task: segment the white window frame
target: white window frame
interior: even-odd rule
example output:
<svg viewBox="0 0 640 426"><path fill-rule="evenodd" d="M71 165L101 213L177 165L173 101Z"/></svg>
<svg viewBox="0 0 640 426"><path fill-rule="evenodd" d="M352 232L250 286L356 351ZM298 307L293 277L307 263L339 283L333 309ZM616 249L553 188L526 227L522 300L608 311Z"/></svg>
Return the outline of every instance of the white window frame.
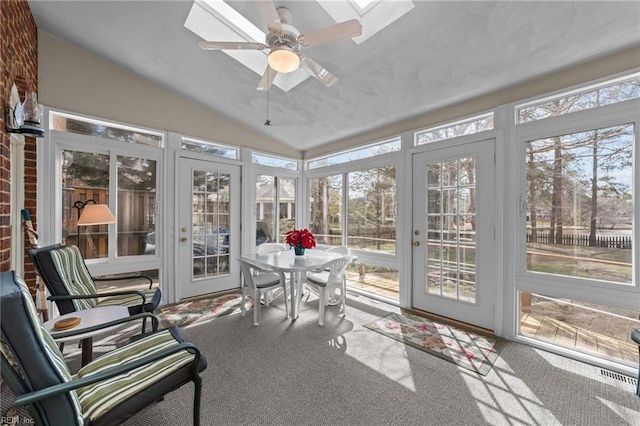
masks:
<svg viewBox="0 0 640 426"><path fill-rule="evenodd" d="M155 269L159 271L161 283L163 282L162 242L164 225L164 216L159 208L164 202L164 159L166 149L142 144L127 144L119 141L62 131L48 130L43 148L38 163L42 165L37 172L40 177L48 177L38 179L39 189L38 206L53 206L48 209L38 208L38 223L44 224L41 246L57 243L62 240L62 229L58 224L62 224L62 172L61 151L67 150L105 154L110 155L110 171L109 194L117 194L117 175L117 156L141 157L156 161L156 251L154 255L117 256L117 224L109 224L109 257L96 259L87 259L86 263L93 275L102 275ZM138 129L163 134L165 147L167 139L165 132L109 121L118 127ZM107 121L79 114L56 110L55 113L68 114L81 120L86 117L88 121L108 122ZM117 196L109 196L109 207L113 212L117 211ZM46 109L45 113L47 129L50 109Z"/></svg>
<svg viewBox="0 0 640 426"><path fill-rule="evenodd" d="M396 167L396 201L398 208L396 227L396 249L395 254L366 251L351 247L352 253L358 257L358 263L372 264L399 270L400 280L399 285L401 289L411 272L402 268L405 266L404 231L406 220L406 215L401 206L406 205L406 192L401 189L406 186L406 174L402 172L405 161L405 137L402 135L377 141L363 146L365 147L393 140L399 137L401 141L401 149L397 151L386 153L349 162L312 169L304 171L304 211L301 219L303 224L309 224L309 204L308 200L310 180L328 176L343 175L341 215L342 213L343 239L342 244L346 245L348 237L347 219L348 215L348 182L344 181L347 173L379 167L392 166ZM399 301L394 301L367 293L368 296L396 305L406 307L410 306L410 294L405 291L400 291ZM305 159L306 162L327 156L323 155L318 157ZM350 290L360 294L355 288ZM353 151L359 148L346 150ZM338 152L331 155L336 155L342 152Z"/></svg>

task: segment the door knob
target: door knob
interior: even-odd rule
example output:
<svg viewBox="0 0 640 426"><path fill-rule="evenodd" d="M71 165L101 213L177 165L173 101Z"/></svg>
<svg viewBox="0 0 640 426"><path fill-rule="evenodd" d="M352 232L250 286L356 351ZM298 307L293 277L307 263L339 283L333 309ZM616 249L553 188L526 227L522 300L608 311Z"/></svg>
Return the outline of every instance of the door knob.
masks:
<svg viewBox="0 0 640 426"><path fill-rule="evenodd" d="M181 242L185 243L185 241L186 243L188 239L186 237L182 237L181 240Z"/></svg>
<svg viewBox="0 0 640 426"><path fill-rule="evenodd" d="M420 246L420 242L419 241L415 241L411 244L415 247L416 247Z"/></svg>

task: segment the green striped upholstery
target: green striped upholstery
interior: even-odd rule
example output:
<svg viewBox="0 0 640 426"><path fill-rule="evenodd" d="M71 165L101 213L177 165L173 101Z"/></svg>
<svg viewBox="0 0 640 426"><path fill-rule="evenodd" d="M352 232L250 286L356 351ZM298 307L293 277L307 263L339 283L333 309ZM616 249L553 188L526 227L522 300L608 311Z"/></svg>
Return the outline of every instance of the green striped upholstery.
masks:
<svg viewBox="0 0 640 426"><path fill-rule="evenodd" d="M126 295L121 295L104 297L100 298L96 306L100 307L105 306L109 306L113 305L118 306L124 306L128 307L137 306L141 305L142 301L140 295L136 294L128 294ZM145 299L147 303L152 300L157 291L158 290L154 288L149 290L142 290L141 292L145 295Z"/></svg>
<svg viewBox="0 0 640 426"><path fill-rule="evenodd" d="M182 367L193 363L195 355L185 350L176 353L144 366L121 375L77 390L83 414L87 418L93 422L114 407L176 371ZM170 331L165 330L105 354L84 367L77 373L76 379L93 375L106 370L155 353L179 344Z"/></svg>
<svg viewBox="0 0 640 426"><path fill-rule="evenodd" d="M42 346L43 352L49 362L50 367L53 368L59 377L64 382L72 381L72 377L61 353L49 333L41 324L31 295L24 281L16 274L14 281L19 285L21 291L27 318L33 331L43 344ZM70 399L72 405L77 415L76 421L77 425L84 425L84 421L81 412L81 407L77 395L75 391L71 391L67 394ZM3 353L7 348L4 341L2 345ZM24 377L22 370L17 372ZM5 355L8 360L12 359Z"/></svg>
<svg viewBox="0 0 640 426"><path fill-rule="evenodd" d="M90 274L86 267L79 250L77 246L73 246L63 247L50 252L53 263L70 295L89 295L96 294L97 290ZM98 300L93 298L86 299L75 299L72 302L77 311L94 307L98 304ZM141 299L138 296L138 305Z"/></svg>

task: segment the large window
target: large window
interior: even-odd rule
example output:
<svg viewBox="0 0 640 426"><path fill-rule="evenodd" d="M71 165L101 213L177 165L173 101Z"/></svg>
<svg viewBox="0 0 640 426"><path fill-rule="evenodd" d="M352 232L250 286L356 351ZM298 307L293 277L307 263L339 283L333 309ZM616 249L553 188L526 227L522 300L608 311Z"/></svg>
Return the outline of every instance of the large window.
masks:
<svg viewBox="0 0 640 426"><path fill-rule="evenodd" d="M316 237L317 243L327 245L333 245L338 246L343 244L342 206L343 192L343 175L333 175L310 179L309 186L309 206L310 210L309 229Z"/></svg>
<svg viewBox="0 0 640 426"><path fill-rule="evenodd" d="M638 216L637 204L638 154L638 107L636 99L640 96L640 79L633 75L525 103L515 108L516 127L520 143L520 165L516 168L521 174L520 273L516 278L519 297L520 335L609 359L624 364L637 364L638 353L629 340L630 329L638 327L638 260L637 256Z"/></svg>
<svg viewBox="0 0 640 426"><path fill-rule="evenodd" d="M309 184L309 197L310 213L309 228L316 237L319 244L340 245L346 244L350 248L396 254L396 195L395 166L387 166L310 179ZM343 241L343 229L347 229L347 241ZM344 212L346 207L347 216L345 221ZM346 188L342 185L346 181ZM346 199L346 206L342 203Z"/></svg>
<svg viewBox="0 0 640 426"><path fill-rule="evenodd" d="M62 181L63 229L62 234L67 244L77 244L87 259L109 257L109 225L97 225L77 228L78 211L73 205L79 201L85 203L91 200L98 204L110 204L110 164L115 160L117 173L115 177L117 181L116 202L117 233L116 240L117 245L116 256L132 256L146 254L155 254L156 178L157 165L155 159L103 154L70 150L62 150L62 162L63 166Z"/></svg>
<svg viewBox="0 0 640 426"><path fill-rule="evenodd" d="M61 220L57 226L61 226L61 240L67 244L77 244L86 259L114 258L147 255L158 255L158 238L156 226L158 203L159 164L164 144L164 133L55 112L50 113L50 127L54 149L58 157L55 163L59 165L58 185L51 185L62 189L58 199L52 202L61 206ZM94 225L77 227L80 206L87 204L107 204L117 220L116 225Z"/></svg>
<svg viewBox="0 0 640 426"><path fill-rule="evenodd" d="M527 199L527 269L531 271L632 284L633 179L633 164L634 124L627 124L526 141Z"/></svg>
<svg viewBox="0 0 640 426"><path fill-rule="evenodd" d="M394 166L386 166L351 172L347 174L348 184L348 190L347 245L353 248L391 253L396 253L396 219L397 215L396 206L396 170Z"/></svg>
<svg viewBox="0 0 640 426"><path fill-rule="evenodd" d="M285 243L285 234L295 226L296 196L296 179L279 177L271 175L262 175L257 175L256 184L256 246L269 242L274 242Z"/></svg>

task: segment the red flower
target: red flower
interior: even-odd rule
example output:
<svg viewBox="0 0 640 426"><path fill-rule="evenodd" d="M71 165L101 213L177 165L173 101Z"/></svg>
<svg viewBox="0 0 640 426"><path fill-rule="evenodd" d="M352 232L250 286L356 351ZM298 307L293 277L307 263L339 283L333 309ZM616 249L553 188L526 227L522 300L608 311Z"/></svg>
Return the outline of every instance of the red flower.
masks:
<svg viewBox="0 0 640 426"><path fill-rule="evenodd" d="M316 241L314 236L307 228L299 230L294 229L290 231L286 234L286 243L290 246L296 246L305 248L310 249L316 246Z"/></svg>

